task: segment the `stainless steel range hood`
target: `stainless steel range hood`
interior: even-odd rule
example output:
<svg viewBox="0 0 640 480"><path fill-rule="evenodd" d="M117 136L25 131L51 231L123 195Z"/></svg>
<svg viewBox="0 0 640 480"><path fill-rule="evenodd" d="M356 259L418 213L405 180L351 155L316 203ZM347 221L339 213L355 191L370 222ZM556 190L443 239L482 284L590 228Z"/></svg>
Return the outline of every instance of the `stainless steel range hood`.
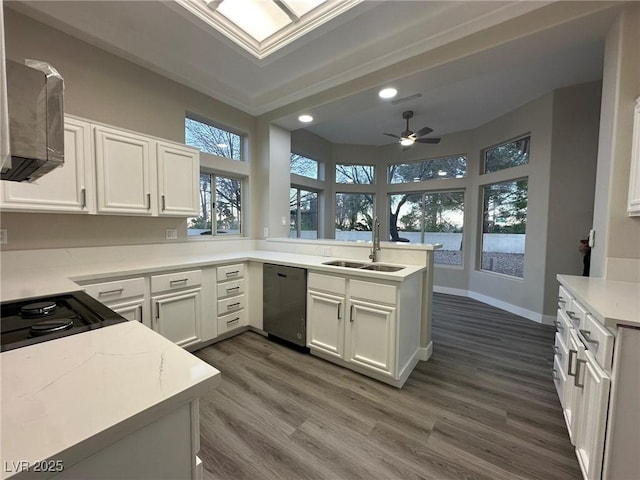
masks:
<svg viewBox="0 0 640 480"><path fill-rule="evenodd" d="M7 91L11 164L2 169L1 179L12 181L33 181L57 167L64 164L64 118L63 97L64 81L56 70L47 63L35 60L25 60L25 65L6 59Z"/></svg>

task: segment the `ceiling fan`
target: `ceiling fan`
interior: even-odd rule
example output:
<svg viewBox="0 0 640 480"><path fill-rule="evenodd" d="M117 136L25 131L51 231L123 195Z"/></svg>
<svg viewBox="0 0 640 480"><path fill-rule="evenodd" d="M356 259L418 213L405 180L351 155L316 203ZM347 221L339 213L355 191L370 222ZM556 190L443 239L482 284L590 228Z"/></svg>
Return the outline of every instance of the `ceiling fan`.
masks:
<svg viewBox="0 0 640 480"><path fill-rule="evenodd" d="M409 128L409 120L414 116L413 111L406 111L402 113L402 118L406 120L406 130L402 132L400 136L389 133L383 133L386 135L398 139L400 144L403 146L403 150L407 150L415 143L425 143L436 144L440 142L441 138L440 137L424 138L420 138L434 131L429 127L424 127L416 132L411 131Z"/></svg>

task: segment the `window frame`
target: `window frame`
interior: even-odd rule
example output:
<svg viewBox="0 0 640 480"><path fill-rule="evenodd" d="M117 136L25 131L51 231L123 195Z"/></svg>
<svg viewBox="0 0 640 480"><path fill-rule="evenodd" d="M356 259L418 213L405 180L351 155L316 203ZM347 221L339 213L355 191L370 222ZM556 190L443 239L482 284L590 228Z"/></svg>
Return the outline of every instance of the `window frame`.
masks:
<svg viewBox="0 0 640 480"><path fill-rule="evenodd" d="M386 164L386 184L389 186L408 185L417 184L423 182L430 182L436 180L459 180L468 178L468 154L464 153L454 154L429 158L426 158L401 162L391 162ZM421 164L449 159L450 158L460 158L464 159L465 167L463 176L456 176L452 177L446 176L440 176L424 179L415 179L409 182L392 182L392 178L391 169L396 166Z"/></svg>
<svg viewBox="0 0 640 480"><path fill-rule="evenodd" d="M211 232L208 234L201 233L196 235L189 234L189 221L193 218L198 217L187 217L187 237L190 239L196 239L231 238L245 237L246 211L244 206L246 203L246 187L247 179L239 176L206 168L201 168L200 172L200 176L205 175L209 176L212 188L211 195ZM217 213L218 204L217 181L218 178L223 178L239 181L240 191L239 195L240 205L238 219L239 233L219 233L217 227L217 220L215 220L215 213Z"/></svg>
<svg viewBox="0 0 640 480"><path fill-rule="evenodd" d="M490 175L505 171L514 168L522 167L529 165L529 161L531 156L531 131L523 134L487 147L481 150L480 167L480 175ZM487 162L487 154L490 150L516 142L524 139L528 139L527 146L528 144L527 162L519 165L513 165L493 171L487 172L486 164Z"/></svg>
<svg viewBox="0 0 640 480"><path fill-rule="evenodd" d="M297 152L292 151L290 154L290 174L303 178L316 181L321 181L322 170L321 166L322 162L313 158L307 156ZM316 166L316 177L311 177L300 173L294 172L291 168L291 164L294 154L301 158L310 161L315 162Z"/></svg>
<svg viewBox="0 0 640 480"><path fill-rule="evenodd" d="M290 190L297 190L296 213L296 236L291 238L302 238L301 235L302 230L301 227L300 192L303 191L316 194L317 198L316 203L316 240L319 239L321 222L320 215L321 210L320 205L322 191L304 186L290 184ZM290 229L290 232L295 231Z"/></svg>
<svg viewBox="0 0 640 480"><path fill-rule="evenodd" d="M356 186L354 185L364 186L370 188L374 188L376 187L378 171L377 167L375 163L334 163L334 183L338 189L346 188L344 186ZM353 167L370 167L372 170L372 176L369 183L351 182L338 182L338 166Z"/></svg>

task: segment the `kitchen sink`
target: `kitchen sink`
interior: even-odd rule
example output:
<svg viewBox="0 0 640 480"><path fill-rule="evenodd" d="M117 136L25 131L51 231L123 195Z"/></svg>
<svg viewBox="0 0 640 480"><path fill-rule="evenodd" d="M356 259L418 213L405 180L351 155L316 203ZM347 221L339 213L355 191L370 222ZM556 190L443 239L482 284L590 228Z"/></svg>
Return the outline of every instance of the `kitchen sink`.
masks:
<svg viewBox="0 0 640 480"><path fill-rule="evenodd" d="M368 270L384 272L395 272L403 269L405 267L391 265L379 264L373 263L375 264L369 264L362 267L360 267L364 270Z"/></svg>
<svg viewBox="0 0 640 480"><path fill-rule="evenodd" d="M361 268L367 265L366 263L356 262L352 261L338 260L333 260L335 261L331 261L323 263L323 265L337 266L351 268Z"/></svg>
<svg viewBox="0 0 640 480"><path fill-rule="evenodd" d="M385 272L395 272L403 269L404 267L392 265L373 263L369 264L360 262L343 260L332 260L334 261L324 262L323 265L335 266L366 270Z"/></svg>

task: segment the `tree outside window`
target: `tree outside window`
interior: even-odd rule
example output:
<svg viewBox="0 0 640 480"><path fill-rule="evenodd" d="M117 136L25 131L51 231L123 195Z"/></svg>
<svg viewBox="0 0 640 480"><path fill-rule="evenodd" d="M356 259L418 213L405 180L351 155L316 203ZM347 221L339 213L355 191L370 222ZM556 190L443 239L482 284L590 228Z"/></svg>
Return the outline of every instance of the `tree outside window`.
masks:
<svg viewBox="0 0 640 480"><path fill-rule="evenodd" d="M488 149L484 150L484 173L490 173L513 167L527 164L529 160L530 140L530 136L526 136Z"/></svg>
<svg viewBox="0 0 640 480"><path fill-rule="evenodd" d="M318 239L318 192L307 191L293 186L290 190L290 238Z"/></svg>
<svg viewBox="0 0 640 480"><path fill-rule="evenodd" d="M483 227L481 269L484 270L522 278L524 271L524 261L528 196L528 178L487 185L483 188Z"/></svg>
<svg viewBox="0 0 640 480"><path fill-rule="evenodd" d="M242 159L242 137L237 134L191 118L185 117L185 143L190 146L197 148L204 152L222 157L240 161Z"/></svg>
<svg viewBox="0 0 640 480"><path fill-rule="evenodd" d="M200 216L188 218L188 233L190 235L242 234L241 209L241 200L242 196L241 185L241 180L207 173L202 173L200 177ZM215 193L211 190L215 184ZM216 229L212 228L214 221Z"/></svg>
<svg viewBox="0 0 640 480"><path fill-rule="evenodd" d="M290 160L290 172L299 175L314 179L318 179L319 173L319 166L317 161L295 153L291 153Z"/></svg>
<svg viewBox="0 0 640 480"><path fill-rule="evenodd" d="M336 166L336 183L341 184L375 184L375 167L372 165L360 165L338 164Z"/></svg>
<svg viewBox="0 0 640 480"><path fill-rule="evenodd" d="M371 233L373 225L374 205L374 194L346 193L336 193L336 202L335 237L337 240L360 241L367 241L371 240Z"/></svg>

